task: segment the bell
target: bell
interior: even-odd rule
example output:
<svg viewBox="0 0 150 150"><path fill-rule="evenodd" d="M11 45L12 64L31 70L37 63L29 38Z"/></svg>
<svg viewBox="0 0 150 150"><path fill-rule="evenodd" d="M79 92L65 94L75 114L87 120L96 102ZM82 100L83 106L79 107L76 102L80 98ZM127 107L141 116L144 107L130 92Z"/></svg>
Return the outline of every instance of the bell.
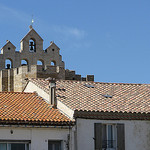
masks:
<svg viewBox="0 0 150 150"><path fill-rule="evenodd" d="M32 47L31 45L30 50L33 51L33 46Z"/></svg>
<svg viewBox="0 0 150 150"><path fill-rule="evenodd" d="M7 69L10 69L10 64L7 64Z"/></svg>
<svg viewBox="0 0 150 150"><path fill-rule="evenodd" d="M29 47L30 45L30 51L35 52L36 52L35 48L35 44L32 42L31 41Z"/></svg>

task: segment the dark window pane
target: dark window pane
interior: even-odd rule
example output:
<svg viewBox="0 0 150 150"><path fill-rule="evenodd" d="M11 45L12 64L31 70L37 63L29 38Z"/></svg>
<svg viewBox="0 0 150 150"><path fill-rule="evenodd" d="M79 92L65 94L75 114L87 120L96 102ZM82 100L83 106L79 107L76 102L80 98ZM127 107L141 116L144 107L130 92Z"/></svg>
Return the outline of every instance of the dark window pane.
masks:
<svg viewBox="0 0 150 150"><path fill-rule="evenodd" d="M108 125L108 140L113 140L113 132L112 125Z"/></svg>
<svg viewBox="0 0 150 150"><path fill-rule="evenodd" d="M113 148L113 126L112 125L108 125L108 148Z"/></svg>
<svg viewBox="0 0 150 150"><path fill-rule="evenodd" d="M55 143L55 150L60 150L60 143Z"/></svg>
<svg viewBox="0 0 150 150"><path fill-rule="evenodd" d="M53 146L52 143L48 143L48 150L53 150Z"/></svg>
<svg viewBox="0 0 150 150"><path fill-rule="evenodd" d="M26 150L29 150L29 144L26 144Z"/></svg>
<svg viewBox="0 0 150 150"><path fill-rule="evenodd" d="M104 123L102 126L102 148L107 148L107 131L106 133L107 129L106 131L106 125Z"/></svg>
<svg viewBox="0 0 150 150"><path fill-rule="evenodd" d="M15 143L11 144L11 150L25 150L25 144L18 143Z"/></svg>
<svg viewBox="0 0 150 150"><path fill-rule="evenodd" d="M105 140L107 140L106 125L102 125L102 138L103 142Z"/></svg>
<svg viewBox="0 0 150 150"><path fill-rule="evenodd" d="M3 143L0 143L0 150L7 150L7 144Z"/></svg>
<svg viewBox="0 0 150 150"><path fill-rule="evenodd" d="M49 141L48 144L48 150L61 150L61 141Z"/></svg>

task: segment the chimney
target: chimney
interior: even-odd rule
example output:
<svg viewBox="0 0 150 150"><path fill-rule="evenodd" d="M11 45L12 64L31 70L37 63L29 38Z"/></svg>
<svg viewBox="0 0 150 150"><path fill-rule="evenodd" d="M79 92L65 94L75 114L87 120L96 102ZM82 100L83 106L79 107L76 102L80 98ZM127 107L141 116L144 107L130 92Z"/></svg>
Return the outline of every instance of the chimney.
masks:
<svg viewBox="0 0 150 150"><path fill-rule="evenodd" d="M94 75L87 75L86 77L86 81L94 81Z"/></svg>
<svg viewBox="0 0 150 150"><path fill-rule="evenodd" d="M56 82L55 78L52 78L50 77L45 80L49 82L49 101L52 106L53 104L53 108L57 108L56 94Z"/></svg>

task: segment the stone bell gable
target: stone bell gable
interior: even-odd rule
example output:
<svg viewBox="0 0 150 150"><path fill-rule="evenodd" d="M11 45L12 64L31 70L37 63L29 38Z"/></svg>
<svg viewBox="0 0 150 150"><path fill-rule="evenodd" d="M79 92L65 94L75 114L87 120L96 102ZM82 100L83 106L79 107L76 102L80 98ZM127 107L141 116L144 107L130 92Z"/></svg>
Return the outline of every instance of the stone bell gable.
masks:
<svg viewBox="0 0 150 150"><path fill-rule="evenodd" d="M15 53L16 47L8 40L7 40L5 45L1 48L1 54L7 54L7 57L10 53L10 51L14 53Z"/></svg>
<svg viewBox="0 0 150 150"><path fill-rule="evenodd" d="M30 26L30 30L21 41L20 44L21 42L21 48L20 52L25 53L32 52L41 53L43 49L43 40L37 32Z"/></svg>
<svg viewBox="0 0 150 150"><path fill-rule="evenodd" d="M16 47L9 41L7 41L6 45L1 49L0 60L1 61L0 66L0 70L5 69L6 67L5 62L7 59L11 62L10 64L10 68L17 68L23 65L25 65L21 62L23 61L27 63L24 63L30 67L32 66L30 65L37 65L37 61L41 61L40 62L45 70L46 66L52 66L50 65L60 66L64 68L64 63L60 54L59 53L59 49L56 44L53 43L55 42L51 42L49 47L45 50L43 50L43 40L35 30L31 27L30 26L30 30L26 35L21 41L21 46L20 51L15 51Z"/></svg>
<svg viewBox="0 0 150 150"><path fill-rule="evenodd" d="M7 40L5 45L1 48L0 61L0 70L5 69L5 60L8 59L12 61L12 60L15 56L15 52L16 48L9 40Z"/></svg>
<svg viewBox="0 0 150 150"><path fill-rule="evenodd" d="M9 41L2 47L0 55L0 91L17 91L21 92L24 88L26 84L25 78L45 78L52 77L58 79L77 80L81 81L82 80L81 75L77 75L74 71L69 70L65 70L65 65L60 54L60 48L52 41L48 47L44 50L43 49L43 40L39 34L34 30L32 26L30 26L30 30L29 31L22 39L20 43L20 50L16 52L16 47ZM87 79L88 81L89 79L89 75ZM92 80L94 80L93 77Z"/></svg>

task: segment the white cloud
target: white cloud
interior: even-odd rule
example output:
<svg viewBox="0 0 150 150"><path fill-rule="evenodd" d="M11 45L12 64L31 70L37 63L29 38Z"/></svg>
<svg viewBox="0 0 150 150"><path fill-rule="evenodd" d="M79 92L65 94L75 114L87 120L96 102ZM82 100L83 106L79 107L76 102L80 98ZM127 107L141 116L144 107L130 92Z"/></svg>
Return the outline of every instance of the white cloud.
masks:
<svg viewBox="0 0 150 150"><path fill-rule="evenodd" d="M67 43L68 46L72 48L76 48L77 49L81 47L88 48L90 45L90 43L86 41L87 32L83 30L76 27L65 26L60 24L61 25L50 24L44 20L43 20L40 18L39 17L34 25L36 28L37 26L38 31L41 31L42 38L46 39L47 39L47 35L50 35L48 39L53 38L50 40L59 41L58 43L63 43L63 44ZM19 23L22 24L26 23L24 24L30 23L30 22L32 18L30 15L25 13L20 10L17 10L13 8L8 7L4 5L0 4L0 22L3 21L6 25L6 23L11 22L15 24L15 25ZM45 42L47 42L46 44L46 46L48 42L46 40ZM45 34L45 38L44 37Z"/></svg>
<svg viewBox="0 0 150 150"><path fill-rule="evenodd" d="M0 5L0 18L2 18L8 20L8 19L12 19L15 20L13 19L23 22L27 22L29 20L29 16L26 14L20 11L18 11L12 8L5 6L1 4Z"/></svg>
<svg viewBox="0 0 150 150"><path fill-rule="evenodd" d="M86 49L90 47L91 47L91 42L87 40L87 36L88 36L87 32L76 27L63 26L59 25L53 25L52 27L51 25L51 30L56 38L57 41L61 41L59 42L64 44L62 45L67 45L66 47L68 50L73 49L77 51L81 49L79 48Z"/></svg>
<svg viewBox="0 0 150 150"><path fill-rule="evenodd" d="M77 37L81 38L85 36L85 32L76 28L69 28L65 31L68 32L70 34L71 34Z"/></svg>
<svg viewBox="0 0 150 150"><path fill-rule="evenodd" d="M87 35L85 31L78 29L74 27L59 26L53 26L54 31L58 33L62 34L67 37L74 37L78 39L82 39L83 38Z"/></svg>

